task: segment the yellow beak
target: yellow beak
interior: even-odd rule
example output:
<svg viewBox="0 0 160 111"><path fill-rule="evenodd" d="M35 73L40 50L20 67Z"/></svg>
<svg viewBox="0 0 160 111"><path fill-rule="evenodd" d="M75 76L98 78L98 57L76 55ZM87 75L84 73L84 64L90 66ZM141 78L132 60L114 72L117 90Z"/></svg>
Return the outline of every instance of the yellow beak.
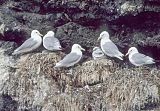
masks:
<svg viewBox="0 0 160 111"><path fill-rule="evenodd" d="M85 51L85 49L81 47L81 50L84 51Z"/></svg>
<svg viewBox="0 0 160 111"><path fill-rule="evenodd" d="M130 53L126 53L125 56L126 56Z"/></svg>
<svg viewBox="0 0 160 111"><path fill-rule="evenodd" d="M44 36L40 33L39 34L40 36Z"/></svg>
<svg viewBox="0 0 160 111"><path fill-rule="evenodd" d="M101 38L102 37L98 37L97 41L98 39L98 42Z"/></svg>

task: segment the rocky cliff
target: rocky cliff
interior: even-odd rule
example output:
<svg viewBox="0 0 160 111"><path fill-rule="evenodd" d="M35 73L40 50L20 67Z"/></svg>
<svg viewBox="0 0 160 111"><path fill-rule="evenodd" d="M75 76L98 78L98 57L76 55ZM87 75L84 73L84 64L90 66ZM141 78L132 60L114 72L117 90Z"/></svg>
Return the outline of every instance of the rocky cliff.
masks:
<svg viewBox="0 0 160 111"><path fill-rule="evenodd" d="M97 39L101 31L106 30L110 33L111 38L123 53L126 53L129 47L136 46L139 50L141 52L151 56L156 60L160 60L160 50L159 46L160 32L160 4L159 0L106 0L34 0L30 1L26 0L0 0L0 81L0 110L11 111L108 111L106 110L113 111L117 110L124 111L155 110L155 111L160 109L160 78L159 63L153 66L136 68L129 63L127 58L122 62L112 58L93 61L91 57L92 48L95 46L99 46ZM56 37L60 40L62 47L65 49L64 52L45 52L43 47L41 47L34 52L19 56L12 56L11 53L30 36L30 32L35 28L45 35L48 30L52 30L56 32ZM79 43L86 49L81 63L73 67L73 75L68 74L68 69L54 70L53 65L63 57L65 53L69 53L71 46L75 43Z"/></svg>

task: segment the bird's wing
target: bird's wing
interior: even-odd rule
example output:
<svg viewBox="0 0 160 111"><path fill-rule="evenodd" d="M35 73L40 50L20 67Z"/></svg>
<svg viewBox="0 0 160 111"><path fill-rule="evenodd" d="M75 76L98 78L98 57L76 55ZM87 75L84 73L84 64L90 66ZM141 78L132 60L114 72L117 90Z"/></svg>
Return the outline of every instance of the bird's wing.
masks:
<svg viewBox="0 0 160 111"><path fill-rule="evenodd" d="M103 56L104 54L102 50L100 49L98 49L92 52L92 54L93 58L95 56Z"/></svg>
<svg viewBox="0 0 160 111"><path fill-rule="evenodd" d="M79 61L82 56L83 55L79 55L75 53L70 53L64 57L59 63L64 66L69 66L67 65L73 64Z"/></svg>
<svg viewBox="0 0 160 111"><path fill-rule="evenodd" d="M43 45L47 48L51 49L51 50L58 47L61 47L59 40L57 38L50 36L49 36L43 39Z"/></svg>
<svg viewBox="0 0 160 111"><path fill-rule="evenodd" d="M35 46L37 45L38 41L37 41L32 38L27 39L20 47L18 47L15 51L15 52L19 52L19 51L31 49Z"/></svg>
<svg viewBox="0 0 160 111"><path fill-rule="evenodd" d="M103 54L103 51L100 49L99 49L95 51L95 54Z"/></svg>
<svg viewBox="0 0 160 111"><path fill-rule="evenodd" d="M131 59L137 64L143 64L147 63L148 60L154 60L150 57L140 53L137 53L133 55Z"/></svg>
<svg viewBox="0 0 160 111"><path fill-rule="evenodd" d="M101 47L103 47L104 53L108 54L106 55L113 56L118 55L120 51L119 50L116 45L112 42L107 42Z"/></svg>

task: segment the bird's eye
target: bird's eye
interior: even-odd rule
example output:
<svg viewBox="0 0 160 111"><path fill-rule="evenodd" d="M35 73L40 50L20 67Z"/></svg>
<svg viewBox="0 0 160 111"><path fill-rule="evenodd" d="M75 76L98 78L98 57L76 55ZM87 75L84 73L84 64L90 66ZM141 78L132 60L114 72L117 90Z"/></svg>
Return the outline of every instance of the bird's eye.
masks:
<svg viewBox="0 0 160 111"><path fill-rule="evenodd" d="M106 34L101 35L104 36Z"/></svg>

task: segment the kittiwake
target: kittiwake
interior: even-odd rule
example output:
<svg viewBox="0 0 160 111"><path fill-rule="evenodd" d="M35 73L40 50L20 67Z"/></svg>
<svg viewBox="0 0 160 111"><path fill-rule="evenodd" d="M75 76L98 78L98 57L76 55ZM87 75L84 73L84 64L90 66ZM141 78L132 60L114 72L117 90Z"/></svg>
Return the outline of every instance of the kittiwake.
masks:
<svg viewBox="0 0 160 111"><path fill-rule="evenodd" d="M52 31L48 31L48 32L43 38L43 46L48 50L53 51L62 50L62 48L58 39L56 38L55 37L55 33Z"/></svg>
<svg viewBox="0 0 160 111"><path fill-rule="evenodd" d="M139 53L136 47L131 47L128 51L126 55L126 56L129 55L129 60L133 65L137 66L141 66L147 64L151 64L155 63L155 60L152 58L141 53Z"/></svg>
<svg viewBox="0 0 160 111"><path fill-rule="evenodd" d="M111 41L109 37L109 33L107 31L103 31L102 33L101 31L100 37L97 39L100 40L101 39L100 45L102 50L107 56L111 57L115 57L121 60L123 60L123 58L124 54L121 53L115 44Z"/></svg>
<svg viewBox="0 0 160 111"><path fill-rule="evenodd" d="M78 44L74 44L72 47L71 52L65 56L62 60L57 63L56 64L54 67L69 67L74 65L79 62L82 57L82 51L81 50L85 51L85 49L84 49Z"/></svg>
<svg viewBox="0 0 160 111"><path fill-rule="evenodd" d="M42 40L41 36L44 36L37 30L33 30L31 33L31 37L25 41L22 45L15 50L14 51L12 54L12 55L16 55L28 52L32 51L36 49L42 44Z"/></svg>
<svg viewBox="0 0 160 111"><path fill-rule="evenodd" d="M99 59L104 57L104 53L103 52L100 48L101 47L94 47L93 49L92 56L94 60Z"/></svg>

